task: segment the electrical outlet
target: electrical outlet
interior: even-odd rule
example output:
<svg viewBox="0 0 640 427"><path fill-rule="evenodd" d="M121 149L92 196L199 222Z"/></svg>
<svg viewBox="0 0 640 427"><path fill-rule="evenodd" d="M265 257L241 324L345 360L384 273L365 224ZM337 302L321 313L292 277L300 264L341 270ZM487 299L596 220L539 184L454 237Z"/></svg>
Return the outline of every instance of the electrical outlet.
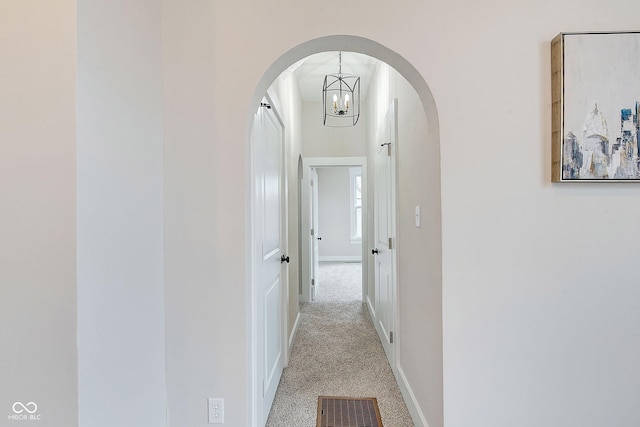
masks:
<svg viewBox="0 0 640 427"><path fill-rule="evenodd" d="M224 424L224 398L208 398L208 414L209 424Z"/></svg>

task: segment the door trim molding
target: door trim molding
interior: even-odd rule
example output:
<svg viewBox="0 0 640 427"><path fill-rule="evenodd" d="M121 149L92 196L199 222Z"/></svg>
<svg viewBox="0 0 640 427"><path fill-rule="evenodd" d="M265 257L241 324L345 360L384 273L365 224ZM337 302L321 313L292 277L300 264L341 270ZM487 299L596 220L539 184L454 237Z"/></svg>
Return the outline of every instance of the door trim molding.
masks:
<svg viewBox="0 0 640 427"><path fill-rule="evenodd" d="M382 122L376 131L375 143L374 147L380 150L379 144L384 137L383 135L386 130L390 130L393 134L392 143L388 144L383 143L380 145L388 145L388 154L390 158L390 180L389 184L390 198L389 225L391 226L389 244L391 271L393 285L391 290L392 328L389 332L393 334L394 339L390 348L390 354L384 351L394 374L397 378L400 358L400 343L402 338L400 332L399 282L398 265L399 232L400 226L398 218L398 184L399 180L398 173L399 168L398 159L398 98L392 98ZM380 324L380 320L376 314L374 320L375 329L384 345L385 335ZM376 221L375 192L374 187L374 197L372 201L374 221L374 232L371 240L376 240L376 232L375 227ZM378 313L379 296L375 294L375 308ZM373 168L375 172L376 163L374 162ZM375 284L375 272L374 274L374 286ZM390 123L391 129L387 128Z"/></svg>
<svg viewBox="0 0 640 427"><path fill-rule="evenodd" d="M310 243L310 235L309 230L311 229L309 208L311 195L309 178L311 168L318 167L362 167L362 175L363 213L362 211L363 225L362 250L362 294L363 302L366 302L367 294L367 288L368 258L365 250L368 241L367 228L364 224L368 223L367 216L367 157L303 157L303 168L304 172L303 176L302 195L302 231L301 235L302 245L301 263L302 277L302 293L300 296L300 302L310 302L310 255L309 251Z"/></svg>

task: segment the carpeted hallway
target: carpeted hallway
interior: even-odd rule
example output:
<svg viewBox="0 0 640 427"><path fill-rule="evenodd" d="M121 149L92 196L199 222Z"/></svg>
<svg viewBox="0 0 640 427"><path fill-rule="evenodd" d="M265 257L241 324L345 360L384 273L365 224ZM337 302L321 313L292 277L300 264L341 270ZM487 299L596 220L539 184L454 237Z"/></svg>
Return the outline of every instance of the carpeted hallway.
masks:
<svg viewBox="0 0 640 427"><path fill-rule="evenodd" d="M315 302L301 305L301 318L289 365L283 373L267 423L267 427L312 427L316 425L317 396L377 397L384 427L411 427L413 424L365 305L361 301L361 263L321 263L319 275L319 291Z"/></svg>

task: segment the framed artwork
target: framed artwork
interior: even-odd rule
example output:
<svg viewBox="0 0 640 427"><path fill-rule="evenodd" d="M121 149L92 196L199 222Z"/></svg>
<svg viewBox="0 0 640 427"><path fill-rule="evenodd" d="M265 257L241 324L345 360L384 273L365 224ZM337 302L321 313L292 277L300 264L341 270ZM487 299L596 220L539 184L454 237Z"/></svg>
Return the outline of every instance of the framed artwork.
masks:
<svg viewBox="0 0 640 427"><path fill-rule="evenodd" d="M640 182L640 36L640 32L609 32L605 33L560 33L551 43L552 93L552 182Z"/></svg>

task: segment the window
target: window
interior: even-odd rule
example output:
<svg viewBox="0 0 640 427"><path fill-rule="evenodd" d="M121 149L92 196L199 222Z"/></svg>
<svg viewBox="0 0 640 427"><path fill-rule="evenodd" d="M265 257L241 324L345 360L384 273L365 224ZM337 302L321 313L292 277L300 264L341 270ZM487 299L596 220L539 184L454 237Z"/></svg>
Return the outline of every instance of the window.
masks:
<svg viewBox="0 0 640 427"><path fill-rule="evenodd" d="M362 239L362 171L360 167L349 168L350 184L350 218L351 216L350 224L351 234L350 238L352 243L361 243Z"/></svg>

